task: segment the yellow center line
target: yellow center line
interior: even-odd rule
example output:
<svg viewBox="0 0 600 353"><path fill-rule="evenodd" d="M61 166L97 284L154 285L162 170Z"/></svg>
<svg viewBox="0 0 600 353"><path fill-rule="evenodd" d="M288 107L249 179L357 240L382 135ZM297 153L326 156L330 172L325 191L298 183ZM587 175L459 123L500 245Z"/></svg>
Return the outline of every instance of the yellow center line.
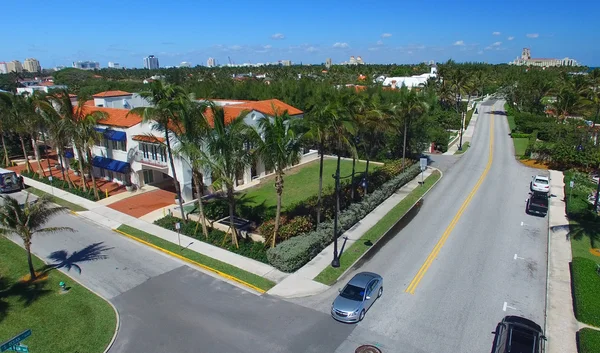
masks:
<svg viewBox="0 0 600 353"><path fill-rule="evenodd" d="M490 131L489 152L487 165L478 180L476 184L471 191L452 220L419 270L408 286L405 291L407 293L414 294L417 287L427 271L435 259L462 215L486 177L491 167L493 160L494 126L494 116L491 114L490 121Z"/></svg>

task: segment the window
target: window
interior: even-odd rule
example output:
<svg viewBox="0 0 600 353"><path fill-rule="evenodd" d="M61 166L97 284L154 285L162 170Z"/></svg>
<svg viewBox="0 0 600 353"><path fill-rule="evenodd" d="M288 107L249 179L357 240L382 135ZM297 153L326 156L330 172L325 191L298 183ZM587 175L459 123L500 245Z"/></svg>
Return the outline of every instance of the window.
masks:
<svg viewBox="0 0 600 353"><path fill-rule="evenodd" d="M126 151L126 142L124 141L113 141L115 140L111 141L111 146L113 150L117 150Z"/></svg>

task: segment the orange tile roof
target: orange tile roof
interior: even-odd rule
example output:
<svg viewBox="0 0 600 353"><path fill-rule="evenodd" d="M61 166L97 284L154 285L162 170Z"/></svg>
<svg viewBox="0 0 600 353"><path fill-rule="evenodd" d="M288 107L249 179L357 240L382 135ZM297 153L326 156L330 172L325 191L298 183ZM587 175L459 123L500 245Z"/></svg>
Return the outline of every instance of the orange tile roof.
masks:
<svg viewBox="0 0 600 353"><path fill-rule="evenodd" d="M160 143L165 142L165 138L160 137L152 135L153 136L145 135L134 135L132 139L136 141L139 141L153 143Z"/></svg>
<svg viewBox="0 0 600 353"><path fill-rule="evenodd" d="M41 82L37 85L40 86L53 86L55 85L54 82L48 81L44 81L46 82Z"/></svg>
<svg viewBox="0 0 600 353"><path fill-rule="evenodd" d="M235 105L235 107L242 107L248 110L255 110L267 115L272 116L276 114L281 114L287 110L288 114L292 116L304 113L300 110L277 99L269 99L271 100L253 101L242 104Z"/></svg>
<svg viewBox="0 0 600 353"><path fill-rule="evenodd" d="M114 91L107 91L98 93L93 95L94 98L98 98L113 97L126 96L131 95L133 94L125 91L116 90Z"/></svg>
<svg viewBox="0 0 600 353"><path fill-rule="evenodd" d="M84 106L95 106L94 100L88 100L84 102Z"/></svg>
<svg viewBox="0 0 600 353"><path fill-rule="evenodd" d="M85 105L84 104L82 113L85 114L91 113L97 111L106 113L107 117L97 122L100 125L111 126L124 128L128 128L134 126L142 122L142 117L135 114L130 114L128 117L129 110L123 109L100 107L96 107Z"/></svg>
<svg viewBox="0 0 600 353"><path fill-rule="evenodd" d="M221 107L224 111L225 117L225 124L229 123L239 116L243 111L248 111L248 109L240 106L241 105L229 105ZM204 114L209 124L212 126L214 125L213 115L211 109L207 109Z"/></svg>

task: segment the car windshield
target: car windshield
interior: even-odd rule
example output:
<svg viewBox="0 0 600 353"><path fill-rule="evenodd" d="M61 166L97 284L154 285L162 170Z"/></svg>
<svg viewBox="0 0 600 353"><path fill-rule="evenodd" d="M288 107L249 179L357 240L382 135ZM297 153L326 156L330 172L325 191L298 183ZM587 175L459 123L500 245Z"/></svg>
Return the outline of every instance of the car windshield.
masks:
<svg viewBox="0 0 600 353"><path fill-rule="evenodd" d="M355 301L362 301L364 295L365 289L349 284L348 284L340 294L341 297Z"/></svg>
<svg viewBox="0 0 600 353"><path fill-rule="evenodd" d="M548 183L548 181L543 179L536 179L535 183L538 184L542 184L547 185Z"/></svg>

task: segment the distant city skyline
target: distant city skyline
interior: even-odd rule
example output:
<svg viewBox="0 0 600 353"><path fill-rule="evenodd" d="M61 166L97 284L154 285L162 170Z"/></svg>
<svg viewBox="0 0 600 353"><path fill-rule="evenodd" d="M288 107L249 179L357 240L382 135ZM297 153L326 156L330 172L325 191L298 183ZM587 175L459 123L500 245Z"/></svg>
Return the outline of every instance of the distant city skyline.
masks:
<svg viewBox="0 0 600 353"><path fill-rule="evenodd" d="M200 22L195 16L204 9L202 3L182 2L176 7L179 11L165 12L164 4L134 0L124 3L114 0L106 0L105 8L118 8L118 11L99 12L94 3L69 1L37 4L36 11L26 14L30 23L43 23L49 14L59 26L47 26L42 30L25 24L20 16L10 16L3 21L6 28L18 28L9 36L5 36L0 51L0 62L21 61L33 57L39 60L42 68L67 67L78 61L98 61L103 69L111 62L119 63L121 67L142 68L144 58L151 54L159 58L161 67L177 66L184 61L192 66L207 64L208 58L214 58L215 64L224 65L231 61L237 64L248 63L290 61L295 64L322 64L329 58L334 65L347 61L350 56L361 57L365 63L402 64L447 60L496 63L509 63L526 47L544 58L572 58L586 66L600 66L600 48L596 44L595 14L600 11L600 2L586 2L585 11L576 10L576 6L564 4L564 11L557 11L556 6L513 0L481 2L474 0L465 0L457 4L440 0L418 3L389 2L377 5L381 11L356 23L357 15L364 11L363 4L346 1L330 0L327 9L335 9L335 17L328 10L314 11L323 3L309 0L299 7L293 3L275 2L266 5L233 0L222 6L215 4L214 13L243 13L245 18L266 19L250 26L244 21L224 21L220 16L206 17ZM81 25L74 12L98 13L97 23L111 23L98 34L96 25ZM9 2L2 7L5 13L20 13L20 3ZM150 35L146 29L150 23L161 23Z"/></svg>

